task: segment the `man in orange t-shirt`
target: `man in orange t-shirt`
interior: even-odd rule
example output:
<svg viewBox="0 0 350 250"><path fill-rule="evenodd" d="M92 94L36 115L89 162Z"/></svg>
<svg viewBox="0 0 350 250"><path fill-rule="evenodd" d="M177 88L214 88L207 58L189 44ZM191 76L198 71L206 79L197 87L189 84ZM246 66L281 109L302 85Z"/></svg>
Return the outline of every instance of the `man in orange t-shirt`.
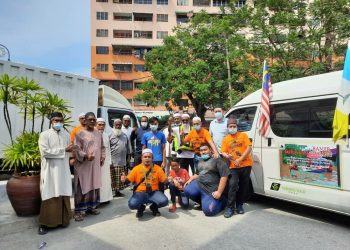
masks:
<svg viewBox="0 0 350 250"><path fill-rule="evenodd" d="M124 173L121 177L121 181L127 183L134 183L134 189L136 189L132 196L129 200L128 204L130 209L137 209L136 217L138 218L142 217L147 203L151 203L150 208L154 216L161 216L158 208L163 207L168 205L168 199L159 189L159 184L167 181L167 177L161 167L152 163L153 159L153 154L151 149L146 148L142 152L142 163L134 167L128 175L127 177Z"/></svg>
<svg viewBox="0 0 350 250"><path fill-rule="evenodd" d="M194 167L196 173L198 171L198 162L200 158L200 146L204 143L205 143L209 144L213 153L213 158L218 158L219 154L214 143L212 138L208 130L207 130L201 126L201 121L200 117L194 117L192 120L193 129L189 132L187 136L183 139L183 136L180 132L181 142L182 144L186 143L190 143L195 153L194 160Z"/></svg>
<svg viewBox="0 0 350 250"><path fill-rule="evenodd" d="M223 139L221 148L223 156L229 160L230 164L229 166L230 170L231 176L229 180L229 184L228 201L226 210L224 216L227 218L231 217L234 213L235 208L238 214L244 214L243 204L247 198L249 188L250 174L253 163L251 155L252 144L246 133L238 132L237 129L237 119L229 119L227 123L228 131L228 135Z"/></svg>
<svg viewBox="0 0 350 250"><path fill-rule="evenodd" d="M83 128L86 126L85 113L81 113L80 112L79 117L80 126L75 127L71 132L70 136L70 140L73 144L74 143L76 134Z"/></svg>

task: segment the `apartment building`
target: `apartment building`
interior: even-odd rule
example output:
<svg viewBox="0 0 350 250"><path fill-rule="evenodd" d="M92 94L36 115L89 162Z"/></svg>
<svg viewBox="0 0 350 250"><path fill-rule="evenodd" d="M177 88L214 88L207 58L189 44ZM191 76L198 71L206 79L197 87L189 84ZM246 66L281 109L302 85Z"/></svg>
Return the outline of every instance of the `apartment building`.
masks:
<svg viewBox="0 0 350 250"><path fill-rule="evenodd" d="M135 100L135 95L140 92L140 85L152 76L144 69L144 58L146 53L156 46L161 46L164 37L172 34L173 28L177 25L185 25L193 14L204 9L209 13L219 13L221 6L226 6L230 0L91 0L91 76L100 80L100 83L107 85L121 92L130 102L136 111L149 110L154 108L147 107L145 103ZM237 7L243 6L252 0L235 1ZM166 110L163 104L162 103L154 110Z"/></svg>

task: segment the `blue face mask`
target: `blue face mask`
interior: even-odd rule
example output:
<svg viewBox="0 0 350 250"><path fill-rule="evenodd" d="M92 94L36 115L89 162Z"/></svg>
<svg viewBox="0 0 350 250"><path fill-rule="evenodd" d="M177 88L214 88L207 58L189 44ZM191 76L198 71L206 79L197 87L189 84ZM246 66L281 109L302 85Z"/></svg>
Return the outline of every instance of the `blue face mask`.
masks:
<svg viewBox="0 0 350 250"><path fill-rule="evenodd" d="M202 155L201 157L203 160L207 160L210 159L211 156L208 154L204 154L206 155Z"/></svg>
<svg viewBox="0 0 350 250"><path fill-rule="evenodd" d="M201 129L201 125L194 125L193 128L194 126L195 130L199 131Z"/></svg>
<svg viewBox="0 0 350 250"><path fill-rule="evenodd" d="M217 119L221 120L223 117L223 116L222 112L215 112L215 114L214 114L216 119Z"/></svg>
<svg viewBox="0 0 350 250"><path fill-rule="evenodd" d="M63 123L57 122L59 123L53 123L52 128L53 126L53 130L54 129L57 131L61 130L63 127Z"/></svg>

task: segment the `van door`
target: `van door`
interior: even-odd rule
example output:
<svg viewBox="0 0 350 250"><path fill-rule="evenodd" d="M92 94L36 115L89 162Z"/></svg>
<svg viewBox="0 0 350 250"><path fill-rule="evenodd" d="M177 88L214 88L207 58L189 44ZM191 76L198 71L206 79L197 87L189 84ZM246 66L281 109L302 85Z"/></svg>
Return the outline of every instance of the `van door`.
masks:
<svg viewBox="0 0 350 250"><path fill-rule="evenodd" d="M316 99L288 100L281 102L272 103L270 107L270 112L271 130L268 137L262 140L262 164L264 169L265 181L265 192L278 197L279 193L273 190L274 181L280 180L306 184L323 186L328 187L339 187L338 175L339 171L336 166L328 167L336 164L336 147L332 141L332 127L334 112L336 104L336 98L325 98L323 99Z"/></svg>
<svg viewBox="0 0 350 250"><path fill-rule="evenodd" d="M258 107L256 105L252 106L240 107L233 110L226 115L227 118L236 118L238 123L238 131L247 133L248 137L249 137L253 144L253 148L252 153L254 163L252 169L251 178L254 192L263 194L263 173L261 163L261 141L258 133L256 123L257 125L257 111Z"/></svg>

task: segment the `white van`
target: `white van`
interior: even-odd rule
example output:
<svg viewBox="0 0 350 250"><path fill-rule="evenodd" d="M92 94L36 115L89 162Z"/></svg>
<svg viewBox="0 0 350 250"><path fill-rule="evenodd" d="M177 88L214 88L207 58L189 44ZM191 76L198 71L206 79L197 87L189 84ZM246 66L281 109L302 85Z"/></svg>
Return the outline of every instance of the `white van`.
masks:
<svg viewBox="0 0 350 250"><path fill-rule="evenodd" d="M109 87L104 85L100 85L98 91L98 102L97 117L103 117L106 121L106 127L105 129L106 133L110 134L112 130L114 123L113 125L115 119L121 119L125 115L129 115L131 119L131 127L138 127L139 123L133 110L131 105L125 97L117 91Z"/></svg>
<svg viewBox="0 0 350 250"><path fill-rule="evenodd" d="M226 113L225 117L234 117L238 119L238 127L240 131L246 132L253 143L253 158L254 162L251 175L252 188L255 193L347 214L350 214L350 152L348 139L342 139L335 144L332 140L332 128L333 118L342 78L342 71L329 73L286 81L273 84L273 97L270 103L270 112L271 128L267 138L260 137L258 129L258 123L260 115L261 90L256 91L242 100Z"/></svg>

